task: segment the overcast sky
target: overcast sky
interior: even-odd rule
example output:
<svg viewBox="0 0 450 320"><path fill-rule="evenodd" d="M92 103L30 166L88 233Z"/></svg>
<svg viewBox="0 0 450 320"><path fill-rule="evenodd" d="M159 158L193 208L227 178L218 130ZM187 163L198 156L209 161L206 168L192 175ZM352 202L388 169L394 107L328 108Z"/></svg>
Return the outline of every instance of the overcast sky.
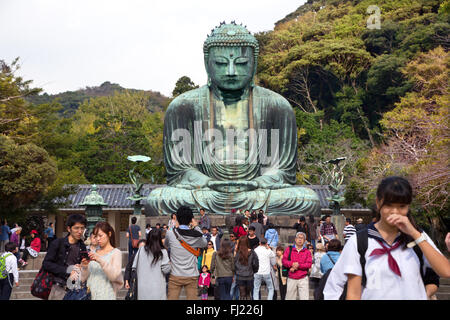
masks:
<svg viewBox="0 0 450 320"><path fill-rule="evenodd" d="M206 83L206 72L204 68L202 46L207 34L222 21L242 23L253 33L262 31L273 30L274 23L297 9L306 0L218 0L160 0L156 1L120 0L0 0L0 58L9 63L16 57L20 57L21 70L19 74L27 80L33 80L33 86L42 88L50 94L92 86L97 86L106 81L120 84L122 87L158 91L170 97L177 79L184 75L188 76L197 84L202 85Z"/></svg>

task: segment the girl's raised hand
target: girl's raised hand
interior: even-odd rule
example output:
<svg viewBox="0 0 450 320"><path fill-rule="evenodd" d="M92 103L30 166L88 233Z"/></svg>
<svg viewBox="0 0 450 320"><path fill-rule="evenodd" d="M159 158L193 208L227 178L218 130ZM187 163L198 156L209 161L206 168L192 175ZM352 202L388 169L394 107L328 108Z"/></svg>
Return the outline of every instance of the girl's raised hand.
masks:
<svg viewBox="0 0 450 320"><path fill-rule="evenodd" d="M415 239L419 237L420 237L420 233L412 224L407 216L405 216L397 214L392 214L386 218L386 221L390 224L395 226L402 232L409 235Z"/></svg>

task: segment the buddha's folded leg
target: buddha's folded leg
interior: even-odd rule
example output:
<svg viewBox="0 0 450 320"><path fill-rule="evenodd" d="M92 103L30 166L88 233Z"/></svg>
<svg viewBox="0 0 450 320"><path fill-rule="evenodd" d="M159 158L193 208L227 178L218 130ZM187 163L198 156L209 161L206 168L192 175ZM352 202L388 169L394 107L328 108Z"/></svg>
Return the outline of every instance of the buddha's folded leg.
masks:
<svg viewBox="0 0 450 320"><path fill-rule="evenodd" d="M153 215L168 215L172 213L176 213L179 207L184 206L188 206L193 208L198 206L192 196L192 191L187 189L177 188L166 186L168 187L158 188L153 190L149 195L146 200L151 210Z"/></svg>

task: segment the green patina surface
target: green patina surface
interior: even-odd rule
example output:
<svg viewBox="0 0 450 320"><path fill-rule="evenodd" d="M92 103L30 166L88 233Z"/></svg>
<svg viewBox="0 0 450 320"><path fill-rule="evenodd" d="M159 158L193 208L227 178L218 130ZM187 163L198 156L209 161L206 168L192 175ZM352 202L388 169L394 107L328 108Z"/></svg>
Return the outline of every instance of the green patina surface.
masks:
<svg viewBox="0 0 450 320"><path fill-rule="evenodd" d="M292 186L296 183L297 131L295 116L291 106L285 98L270 90L254 85L259 48L256 38L244 27L233 23L229 24L221 23L208 37L204 43L205 65L208 76L207 85L182 94L172 101L167 110L164 122L164 157L167 174L167 187L153 190L147 199L153 214L169 214L175 212L182 205L198 208L203 207L212 212L219 214L230 214L231 209L262 209L269 215L320 214L319 198L315 192L308 188ZM180 131L189 133L188 148L189 152L180 156L178 141L174 141L173 134ZM214 145L214 157L211 152L211 142L203 138L208 129L225 138ZM246 132L255 132L255 136L236 136L231 144L227 139L230 132ZM278 157L268 157L274 155L272 148L278 149Z"/></svg>

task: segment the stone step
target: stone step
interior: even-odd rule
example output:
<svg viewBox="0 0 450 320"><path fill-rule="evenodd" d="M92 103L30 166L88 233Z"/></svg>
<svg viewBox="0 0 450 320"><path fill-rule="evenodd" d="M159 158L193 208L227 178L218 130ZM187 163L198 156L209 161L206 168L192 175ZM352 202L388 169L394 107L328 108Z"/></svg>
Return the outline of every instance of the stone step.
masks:
<svg viewBox="0 0 450 320"><path fill-rule="evenodd" d="M40 252L36 258L29 257L28 261L28 265L21 269L22 270L39 270L41 267L46 254L46 252ZM122 268L125 268L128 262L128 251L122 251Z"/></svg>

